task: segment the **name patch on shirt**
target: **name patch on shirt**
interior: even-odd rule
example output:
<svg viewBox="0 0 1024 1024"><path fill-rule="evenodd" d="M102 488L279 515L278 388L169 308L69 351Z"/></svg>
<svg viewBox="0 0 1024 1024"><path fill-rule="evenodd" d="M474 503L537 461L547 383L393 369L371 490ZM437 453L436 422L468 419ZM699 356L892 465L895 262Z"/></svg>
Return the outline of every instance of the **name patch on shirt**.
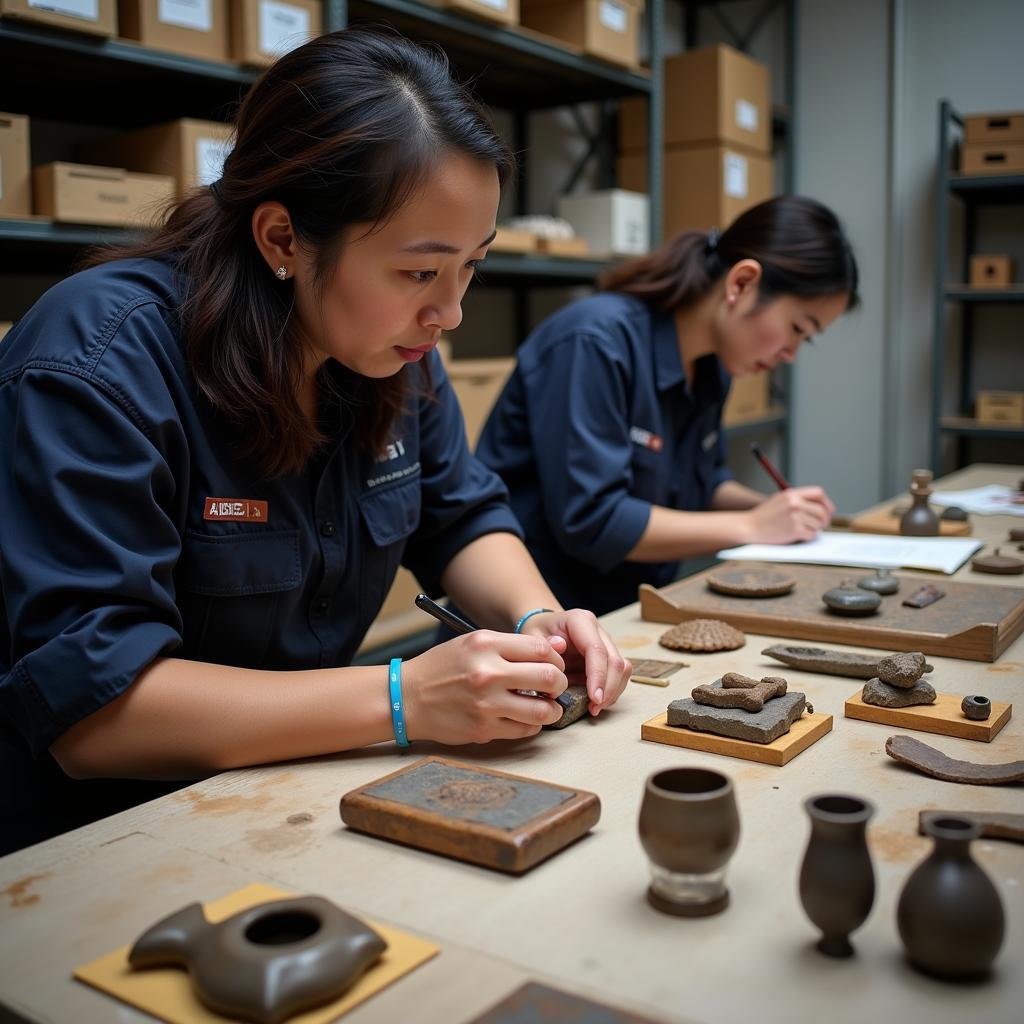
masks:
<svg viewBox="0 0 1024 1024"><path fill-rule="evenodd" d="M661 451L663 446L663 439L659 436L645 429L635 426L631 426L629 432L630 440L633 442L656 452Z"/></svg>
<svg viewBox="0 0 1024 1024"><path fill-rule="evenodd" d="M259 500L212 497L207 497L204 501L203 520L210 520L240 522L268 522L268 502Z"/></svg>

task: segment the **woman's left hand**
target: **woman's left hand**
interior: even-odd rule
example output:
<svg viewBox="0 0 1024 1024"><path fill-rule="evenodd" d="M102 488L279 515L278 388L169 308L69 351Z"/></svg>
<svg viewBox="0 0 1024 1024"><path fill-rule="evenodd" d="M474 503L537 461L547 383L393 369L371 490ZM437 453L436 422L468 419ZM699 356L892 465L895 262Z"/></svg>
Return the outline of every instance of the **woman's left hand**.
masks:
<svg viewBox="0 0 1024 1024"><path fill-rule="evenodd" d="M622 693L632 673L632 664L618 650L593 613L581 608L530 616L521 632L548 638L565 662L565 673L571 685L585 683L588 689L590 714L596 716L605 708L615 703Z"/></svg>

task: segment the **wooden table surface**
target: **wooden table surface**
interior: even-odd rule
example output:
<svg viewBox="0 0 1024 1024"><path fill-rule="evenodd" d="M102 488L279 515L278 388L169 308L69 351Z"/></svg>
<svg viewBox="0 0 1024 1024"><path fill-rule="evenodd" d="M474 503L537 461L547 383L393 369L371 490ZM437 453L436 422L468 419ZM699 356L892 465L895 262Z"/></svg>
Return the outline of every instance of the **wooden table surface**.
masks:
<svg viewBox="0 0 1024 1024"><path fill-rule="evenodd" d="M895 924L895 904L906 877L931 847L916 831L921 808L1023 812L1022 787L968 787L931 780L897 765L882 750L893 728L843 719L843 701L858 689L859 681L790 671L790 684L835 718L834 731L785 767L777 768L640 741L640 724L696 685L729 670L763 674L779 667L759 654L774 638L750 635L741 651L684 657L692 665L665 688L632 684L612 711L526 742L457 749L415 743L405 755L389 744L309 762L230 772L0 860L0 1001L15 1019L87 1023L149 1019L72 980L72 969L134 939L145 927L191 900L211 900L257 880L326 896L345 908L433 938L443 946L441 955L349 1015L352 1024L411 1022L462 1024L532 977L668 1021L734 1022L891 1021L906 1024L1019 1021L1024 999L1024 845L981 839L973 850L996 883L1007 911L1007 937L992 978L982 985L959 986L935 981L910 969L903 959ZM339 796L430 752L595 791L603 803L602 817L592 834L519 879L349 832L338 819ZM643 783L650 772L679 764L712 767L730 775L736 786L743 834L727 875L733 903L716 918L689 920L659 915L644 900L649 870L635 831ZM825 790L866 796L877 809L868 831L878 885L873 914L853 938L858 954L850 961L830 961L814 951L815 932L798 903L796 880L809 829L802 801ZM1018 702L1015 716L992 744L916 734L956 757L992 762L1024 757L1024 637L993 664L935 658L931 679L939 691L982 694ZM641 621L635 604L606 616L606 626L631 658L673 657L655 642L665 626ZM977 466L941 481L949 489L1020 479L1022 468ZM974 516L976 537L997 542L1022 518ZM967 567L957 577L999 585L1022 585L1021 577L981 577Z"/></svg>

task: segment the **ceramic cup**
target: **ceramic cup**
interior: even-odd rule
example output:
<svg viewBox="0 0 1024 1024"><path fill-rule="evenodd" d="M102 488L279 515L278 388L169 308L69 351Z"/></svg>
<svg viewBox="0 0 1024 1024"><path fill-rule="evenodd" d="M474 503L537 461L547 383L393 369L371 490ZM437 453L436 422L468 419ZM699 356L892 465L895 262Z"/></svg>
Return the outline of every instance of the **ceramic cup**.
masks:
<svg viewBox="0 0 1024 1024"><path fill-rule="evenodd" d="M727 863L738 845L740 827L733 786L728 777L716 771L697 768L674 768L654 773L646 780L639 818L640 841L649 859L652 879L647 898L657 910L680 916L708 916L724 910L730 900L724 881Z"/></svg>

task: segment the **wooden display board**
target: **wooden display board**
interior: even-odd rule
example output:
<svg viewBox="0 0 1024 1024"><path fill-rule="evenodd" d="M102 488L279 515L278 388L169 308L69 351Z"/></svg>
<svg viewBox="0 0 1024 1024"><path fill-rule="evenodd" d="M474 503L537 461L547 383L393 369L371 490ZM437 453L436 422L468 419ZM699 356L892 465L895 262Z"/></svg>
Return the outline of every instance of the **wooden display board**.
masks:
<svg viewBox="0 0 1024 1024"><path fill-rule="evenodd" d="M871 647L889 651L919 651L928 654L978 661L995 661L1024 630L1024 588L964 583L933 575L896 574L901 584L899 593L883 598L879 611L867 617L844 617L828 610L820 596L845 580L870 575L870 569L831 566L787 565L785 570L798 580L791 594L757 599L727 596L710 591L705 578L714 568L660 589L641 584L639 598L644 620L674 624L696 618L717 618L745 631L771 636ZM901 601L926 581L945 591L945 597L923 609L907 608ZM730 562L725 566L778 571L776 563Z"/></svg>
<svg viewBox="0 0 1024 1024"><path fill-rule="evenodd" d="M886 535L899 535L900 517L894 516L889 508L856 516L850 521L849 529L855 532L870 533ZM940 520L940 536L970 536L973 532L972 524L968 521L956 521ZM936 514L942 511L937 509Z"/></svg>
<svg viewBox="0 0 1024 1024"><path fill-rule="evenodd" d="M684 727L668 726L666 710L641 725L641 739L685 748L724 755L774 766L783 766L831 731L833 726L833 716L821 713L805 713L792 725L789 732L770 743L764 744L699 731Z"/></svg>
<svg viewBox="0 0 1024 1024"><path fill-rule="evenodd" d="M990 742L1010 720L1013 704L992 701L990 717L982 721L969 720L961 710L962 696L937 692L935 704L914 706L903 708L886 708L865 703L859 689L844 705L844 717L907 729L986 742Z"/></svg>

